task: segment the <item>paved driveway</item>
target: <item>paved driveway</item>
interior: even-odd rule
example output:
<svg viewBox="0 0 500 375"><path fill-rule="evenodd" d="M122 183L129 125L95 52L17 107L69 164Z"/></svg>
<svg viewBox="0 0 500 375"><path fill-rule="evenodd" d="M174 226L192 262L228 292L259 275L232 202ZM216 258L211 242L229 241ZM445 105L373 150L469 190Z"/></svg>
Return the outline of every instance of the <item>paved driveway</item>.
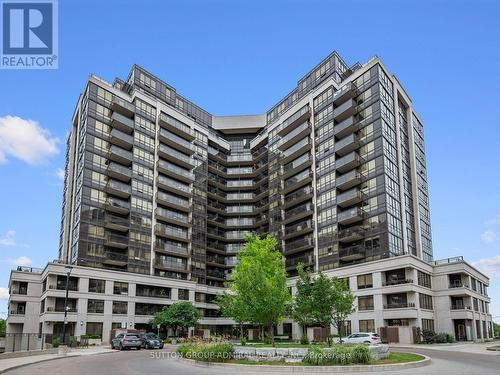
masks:
<svg viewBox="0 0 500 375"><path fill-rule="evenodd" d="M128 351L97 355L90 357L82 357L68 358L36 364L8 372L8 375L137 375L194 375L233 374L235 371L225 370L200 368L181 363L169 358L168 351L154 351L142 350L140 351ZM411 351L427 355L432 358L432 364L421 368L396 371L387 371L382 373L389 375L455 375L459 374L500 375L500 355L489 355L465 353L444 350L414 349L408 349L398 348L398 351ZM267 375L256 367L254 373L261 375Z"/></svg>

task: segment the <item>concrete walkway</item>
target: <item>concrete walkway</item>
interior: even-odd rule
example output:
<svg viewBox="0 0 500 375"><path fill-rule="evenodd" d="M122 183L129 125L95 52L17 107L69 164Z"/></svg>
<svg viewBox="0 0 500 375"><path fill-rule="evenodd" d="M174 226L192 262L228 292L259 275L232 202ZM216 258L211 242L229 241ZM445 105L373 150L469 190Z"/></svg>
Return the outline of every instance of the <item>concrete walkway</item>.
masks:
<svg viewBox="0 0 500 375"><path fill-rule="evenodd" d="M491 351L486 350L486 348L491 346L500 345L500 341L493 341L486 343L472 343L467 342L463 343L443 344L420 344L416 345L406 344L391 344L390 347L395 351L397 347L408 348L423 349L430 350L449 351L475 354L494 355L498 356L500 353L499 352Z"/></svg>
<svg viewBox="0 0 500 375"><path fill-rule="evenodd" d="M63 358L84 356L117 352L107 347L92 347L94 348L76 349L71 349L68 353L64 354L44 354L24 357L4 359L0 359L0 374L4 373L10 370L20 367L36 363L59 359Z"/></svg>

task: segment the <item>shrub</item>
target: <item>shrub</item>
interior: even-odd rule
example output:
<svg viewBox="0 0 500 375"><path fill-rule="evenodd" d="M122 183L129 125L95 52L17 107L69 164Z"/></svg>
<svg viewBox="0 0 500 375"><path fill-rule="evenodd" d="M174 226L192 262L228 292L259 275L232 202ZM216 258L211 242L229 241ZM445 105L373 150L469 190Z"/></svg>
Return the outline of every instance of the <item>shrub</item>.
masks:
<svg viewBox="0 0 500 375"><path fill-rule="evenodd" d="M77 337L71 336L70 336L68 341L68 345L70 348L74 348L78 346L78 342L76 338Z"/></svg>
<svg viewBox="0 0 500 375"><path fill-rule="evenodd" d="M233 354L234 350L233 346L229 343L206 343L199 342L195 343L188 343L180 345L177 349L177 352L181 357L191 359L208 362L224 362L228 360L233 358Z"/></svg>
<svg viewBox="0 0 500 375"><path fill-rule="evenodd" d="M53 337L52 342L52 347L54 348L58 348L60 344L60 338L58 337Z"/></svg>
<svg viewBox="0 0 500 375"><path fill-rule="evenodd" d="M308 345L309 344L309 340L307 334L306 336L305 334L300 337L300 344L304 345Z"/></svg>
<svg viewBox="0 0 500 375"><path fill-rule="evenodd" d="M447 333L439 333L435 336L434 341L436 343L453 343L455 342L455 338L451 335Z"/></svg>
<svg viewBox="0 0 500 375"><path fill-rule="evenodd" d="M304 357L303 362L310 365L320 366L323 365L338 365L361 364L371 363L372 359L372 355L369 349L366 345L356 345L352 346L340 345L336 345L330 349L323 349L316 346L309 348L308 354Z"/></svg>
<svg viewBox="0 0 500 375"><path fill-rule="evenodd" d="M327 345L331 347L333 345L334 339L334 338L338 336L334 334L328 334L326 338Z"/></svg>
<svg viewBox="0 0 500 375"><path fill-rule="evenodd" d="M240 343L243 347L244 346L247 344L247 341L245 337L243 336L241 336L240 339Z"/></svg>

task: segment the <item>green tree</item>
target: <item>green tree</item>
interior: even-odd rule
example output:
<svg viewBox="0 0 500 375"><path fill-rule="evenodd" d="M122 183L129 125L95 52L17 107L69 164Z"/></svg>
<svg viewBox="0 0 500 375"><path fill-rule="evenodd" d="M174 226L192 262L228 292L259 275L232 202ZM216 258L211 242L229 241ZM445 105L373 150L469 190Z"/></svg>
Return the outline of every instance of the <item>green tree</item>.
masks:
<svg viewBox="0 0 500 375"><path fill-rule="evenodd" d="M334 278L333 281L334 281L335 299L334 308L332 311L332 324L336 327L339 334L340 340L342 337L342 331L344 327L345 322L348 316L354 312L354 303L355 297L346 282L342 279Z"/></svg>
<svg viewBox="0 0 500 375"><path fill-rule="evenodd" d="M494 337L500 337L500 324L494 323L493 321L493 331Z"/></svg>
<svg viewBox="0 0 500 375"><path fill-rule="evenodd" d="M305 329L312 326L329 327L332 322L332 312L335 306L336 294L335 284L334 280L328 277L321 272L314 278L311 269L304 269L302 264L299 264L297 268L299 277L296 283L296 292L292 306L292 318Z"/></svg>
<svg viewBox="0 0 500 375"><path fill-rule="evenodd" d="M0 319L0 337L4 337L6 333L6 321L4 319Z"/></svg>
<svg viewBox="0 0 500 375"><path fill-rule="evenodd" d="M291 299L286 283L287 278L283 259L280 252L276 248L277 244L275 239L269 235L264 238L255 235L246 237L246 246L237 254L237 263L229 277L228 288L224 296L217 299L223 313L240 323L245 322L260 325L264 331L266 328L274 346L274 326L282 320Z"/></svg>
<svg viewBox="0 0 500 375"><path fill-rule="evenodd" d="M162 310L154 314L151 323L154 326L160 325L169 328L173 330L174 337L177 337L178 329L185 329L196 326L200 317L196 308L189 302L178 302L169 306L165 306Z"/></svg>

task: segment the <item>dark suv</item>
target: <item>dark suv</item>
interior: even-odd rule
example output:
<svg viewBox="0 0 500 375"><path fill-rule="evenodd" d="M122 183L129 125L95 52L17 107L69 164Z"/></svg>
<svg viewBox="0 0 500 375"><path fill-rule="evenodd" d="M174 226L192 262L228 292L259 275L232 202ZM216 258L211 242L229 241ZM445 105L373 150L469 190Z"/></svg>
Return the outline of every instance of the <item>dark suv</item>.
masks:
<svg viewBox="0 0 500 375"><path fill-rule="evenodd" d="M164 345L163 341L155 334L153 333L146 333L144 334L140 334L139 336L141 340L142 344L141 343L142 348L151 349L163 349Z"/></svg>

